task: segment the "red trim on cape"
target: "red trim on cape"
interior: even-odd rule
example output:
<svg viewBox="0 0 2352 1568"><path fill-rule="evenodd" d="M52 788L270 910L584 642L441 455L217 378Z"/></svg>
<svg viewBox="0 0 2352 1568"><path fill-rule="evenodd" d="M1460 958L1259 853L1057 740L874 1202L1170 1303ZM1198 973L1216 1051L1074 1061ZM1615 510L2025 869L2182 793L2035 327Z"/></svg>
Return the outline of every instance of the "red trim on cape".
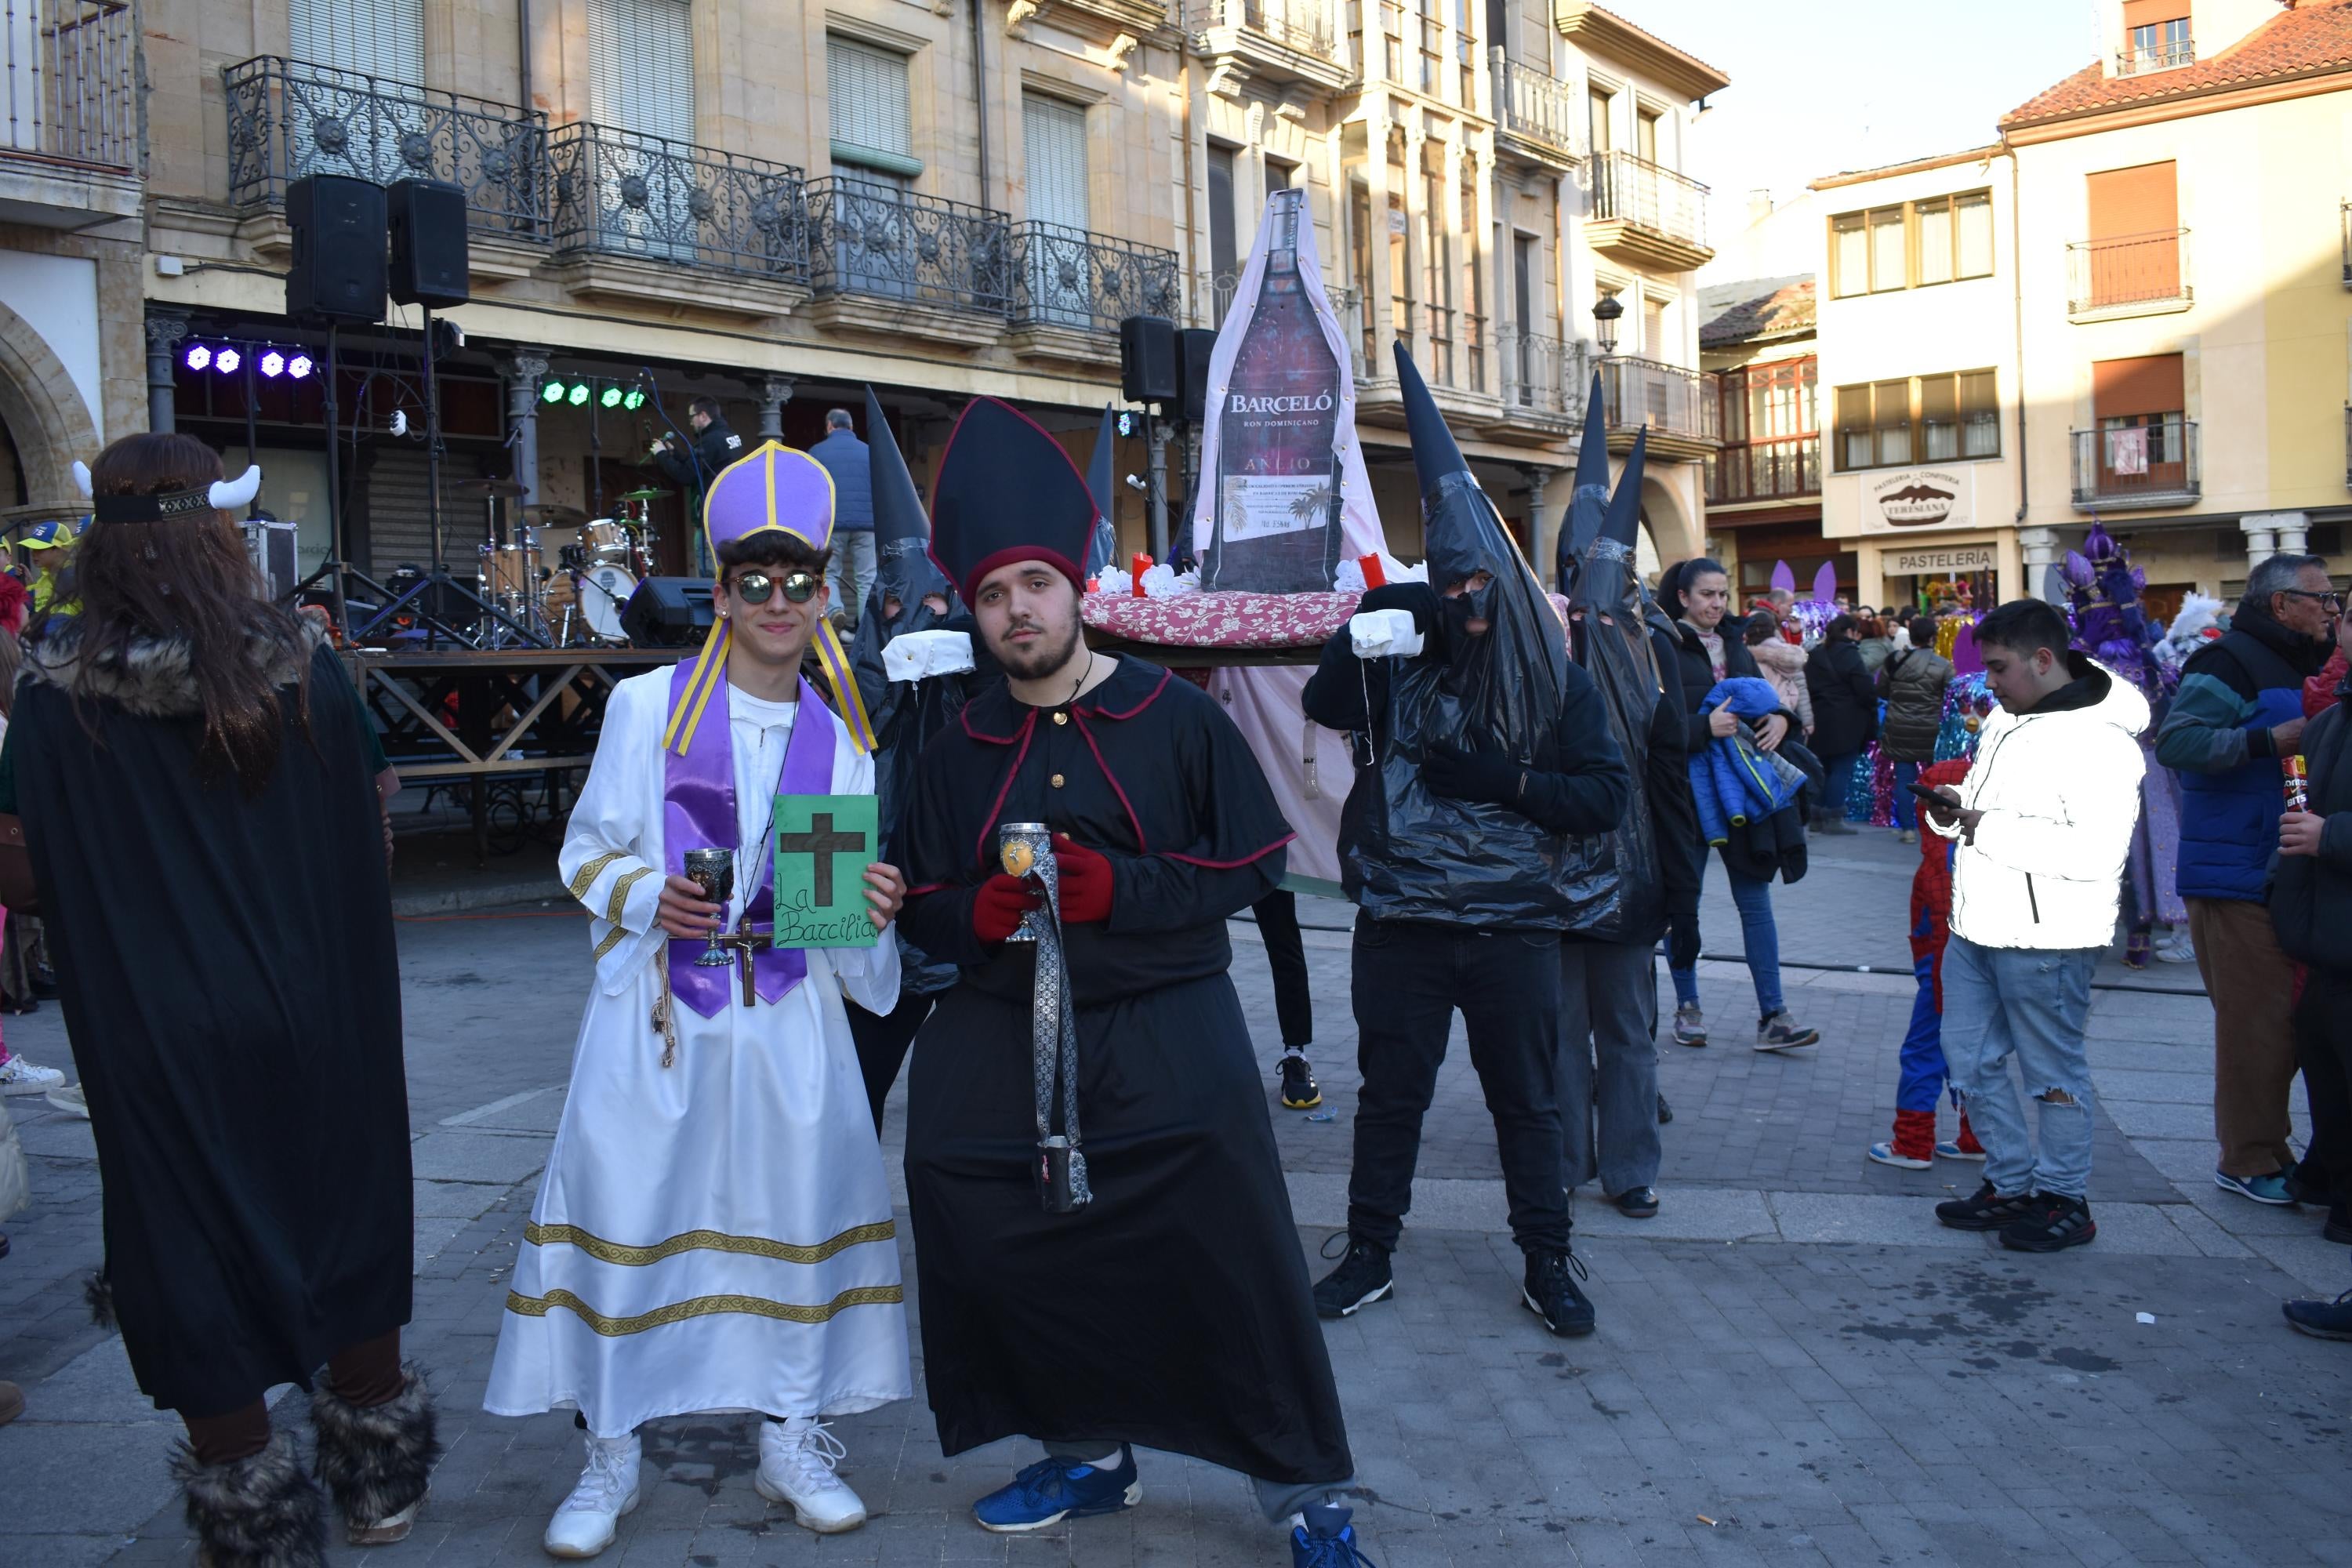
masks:
<svg viewBox="0 0 2352 1568"><path fill-rule="evenodd" d="M1285 847L1298 837L1295 831L1286 835L1257 851L1240 859L1218 861L1171 852L1160 852L1159 858L1209 869L1232 869L1253 864L1268 854Z"/></svg>
<svg viewBox="0 0 2352 1568"><path fill-rule="evenodd" d="M1133 718L1149 707L1160 695L1174 674L1172 669L1163 667L1160 673L1160 679L1144 697L1131 708L1122 711L1110 711L1100 707L1098 703L1092 710L1097 718L1117 721ZM1076 711L1076 704L1073 704L1073 712Z"/></svg>
<svg viewBox="0 0 2352 1568"><path fill-rule="evenodd" d="M1111 784L1129 817L1136 837L1139 853L1150 853L1139 819L1121 784L1103 756L1083 713L1073 707L1072 715L1074 723L1089 748L1105 779Z"/></svg>
<svg viewBox="0 0 2352 1568"><path fill-rule="evenodd" d="M976 864L984 869L990 863L988 836L1009 793L1011 784L1017 773L1034 738L1037 710L1032 709L1024 721L1020 732L1020 746L1003 775L1003 781L983 820L981 837L975 846Z"/></svg>

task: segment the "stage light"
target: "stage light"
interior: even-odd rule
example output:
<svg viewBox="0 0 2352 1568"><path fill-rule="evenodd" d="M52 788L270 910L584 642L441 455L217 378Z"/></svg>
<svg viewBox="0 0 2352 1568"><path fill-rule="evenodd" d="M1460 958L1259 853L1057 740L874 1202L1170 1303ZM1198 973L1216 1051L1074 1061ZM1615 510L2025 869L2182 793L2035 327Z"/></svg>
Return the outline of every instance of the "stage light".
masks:
<svg viewBox="0 0 2352 1568"><path fill-rule="evenodd" d="M565 384L558 379L546 384L542 391L542 400L551 405L562 402L568 390Z"/></svg>
<svg viewBox="0 0 2352 1568"><path fill-rule="evenodd" d="M197 342L185 352L184 362L189 370L200 372L206 369L212 363L212 350L206 345Z"/></svg>
<svg viewBox="0 0 2352 1568"><path fill-rule="evenodd" d="M314 367L314 363L308 355L297 354L288 363L287 373L291 379L299 380L308 377Z"/></svg>
<svg viewBox="0 0 2352 1568"><path fill-rule="evenodd" d="M583 381L572 385L570 390L568 400L572 405L577 407L583 406L588 403L592 391L589 382Z"/></svg>
<svg viewBox="0 0 2352 1568"><path fill-rule="evenodd" d="M600 401L603 407L608 409L618 407L624 399L622 390L616 384L605 387L601 395Z"/></svg>
<svg viewBox="0 0 2352 1568"><path fill-rule="evenodd" d="M641 388L631 387L626 393L623 400L624 408L633 412L642 406L646 395Z"/></svg>
<svg viewBox="0 0 2352 1568"><path fill-rule="evenodd" d="M242 365L242 357L237 350L232 347L223 346L215 356L214 363L215 371L224 374L234 374Z"/></svg>
<svg viewBox="0 0 2352 1568"><path fill-rule="evenodd" d="M263 355L257 363L257 367L263 376L273 379L280 375L285 368L285 358L279 353L273 350Z"/></svg>

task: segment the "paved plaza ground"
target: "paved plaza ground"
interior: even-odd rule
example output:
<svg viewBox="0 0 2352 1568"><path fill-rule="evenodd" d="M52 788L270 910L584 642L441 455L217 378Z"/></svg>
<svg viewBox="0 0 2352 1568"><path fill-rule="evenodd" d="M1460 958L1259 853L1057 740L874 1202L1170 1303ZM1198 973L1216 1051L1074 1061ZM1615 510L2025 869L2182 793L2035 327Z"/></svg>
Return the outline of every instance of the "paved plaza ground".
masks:
<svg viewBox="0 0 2352 1568"><path fill-rule="evenodd" d="M1577 1234L1601 1324L1591 1339L1553 1340L1519 1304L1489 1121L1457 1037L1431 1116L1393 1301L1327 1329L1360 1468L1356 1513L1365 1552L1384 1568L1451 1563L2352 1563L2352 1349L2290 1333L2279 1300L2352 1287L2352 1256L2321 1240L2319 1213L2261 1208L2211 1185L2210 1013L2192 966L2105 967L2090 1025L2099 1136L2092 1196L2102 1234L2091 1248L2032 1259L1934 1224L1931 1202L1974 1187L1978 1166L1898 1173L1863 1158L1890 1127L1896 1047L1911 1002L1904 902L1916 852L1875 833L1818 844L1810 878L1778 893L1790 1004L1823 1043L1784 1057L1746 1048L1754 1012L1721 868L1710 868L1704 984L1717 1044L1701 1051L1663 1045L1662 1083L1674 1106L1656 1219L1626 1221L1585 1190ZM583 919L557 903L404 921L401 929L416 1181L418 1291L410 1352L432 1372L448 1450L415 1537L367 1556L374 1565L540 1563L539 1531L578 1473L579 1442L568 1418L495 1419L478 1412L508 1276L562 1100L589 963ZM632 1565L936 1563L1271 1564L1286 1561L1240 1478L1169 1455L1143 1454L1143 1507L1024 1539L982 1534L965 1510L1034 1455L1012 1442L944 1460L919 1391L917 1400L838 1424L872 1521L855 1534L820 1541L756 1498L750 1428L736 1417L663 1421L647 1431L647 1498L604 1561ZM179 1426L137 1394L119 1342L89 1324L80 1280L100 1261L98 1181L88 1127L23 1098L7 1102L32 1160L36 1196L0 1268L0 1375L25 1385L27 1413L0 1433L0 1563L37 1568L193 1560L164 1462ZM1302 900L1318 1003L1318 1065L1330 1121L1274 1111L1304 1248L1316 1248L1342 1219L1356 1088L1345 906ZM1237 921L1235 977L1269 1066L1277 1049L1263 952ZM52 1005L5 1024L9 1045L42 1062L70 1058ZM885 1137L897 1184L901 1099Z"/></svg>

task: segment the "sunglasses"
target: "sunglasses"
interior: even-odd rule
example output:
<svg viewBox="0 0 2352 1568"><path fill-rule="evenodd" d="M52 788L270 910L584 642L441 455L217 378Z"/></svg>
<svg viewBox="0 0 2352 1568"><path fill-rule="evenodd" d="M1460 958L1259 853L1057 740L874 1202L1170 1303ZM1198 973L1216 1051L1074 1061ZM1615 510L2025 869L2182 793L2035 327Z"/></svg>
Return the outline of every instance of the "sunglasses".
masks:
<svg viewBox="0 0 2352 1568"><path fill-rule="evenodd" d="M817 576L805 571L795 571L778 580L760 572L746 573L735 579L731 589L747 604L756 605L765 604L779 588L787 601L803 605L812 598L822 584Z"/></svg>

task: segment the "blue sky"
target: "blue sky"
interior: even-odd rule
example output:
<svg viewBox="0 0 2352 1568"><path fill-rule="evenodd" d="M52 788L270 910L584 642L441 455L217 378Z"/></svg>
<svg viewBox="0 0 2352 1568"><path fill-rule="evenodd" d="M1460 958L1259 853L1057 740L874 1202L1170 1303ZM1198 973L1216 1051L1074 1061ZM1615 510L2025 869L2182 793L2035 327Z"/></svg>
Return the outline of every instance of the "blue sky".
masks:
<svg viewBox="0 0 2352 1568"><path fill-rule="evenodd" d="M1690 172L1716 191L1714 222L1736 224L1751 188L1766 187L1783 202L1820 175L1990 142L1999 116L2098 57L2101 0L1976 0L1940 5L1890 0L1601 0L1607 8L1720 68L1734 80L1698 124Z"/></svg>

